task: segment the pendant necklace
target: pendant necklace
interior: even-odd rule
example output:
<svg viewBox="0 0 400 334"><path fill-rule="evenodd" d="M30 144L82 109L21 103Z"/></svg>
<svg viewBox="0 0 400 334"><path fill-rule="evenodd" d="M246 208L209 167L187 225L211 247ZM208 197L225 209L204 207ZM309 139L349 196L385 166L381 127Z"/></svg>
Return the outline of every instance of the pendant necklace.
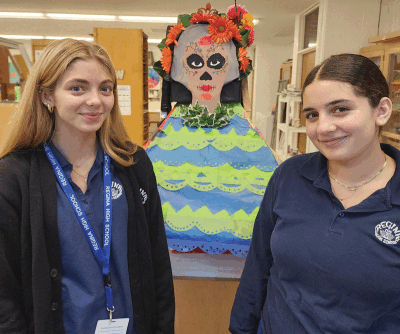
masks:
<svg viewBox="0 0 400 334"><path fill-rule="evenodd" d="M340 198L334 190L332 186L332 191L334 195L338 198L342 205L344 206L344 202L342 202L348 199L354 195L356 193L354 192L349 196L345 198Z"/></svg>
<svg viewBox="0 0 400 334"><path fill-rule="evenodd" d="M74 169L71 171L76 173L75 174L81 177L82 179L83 177L84 182L87 183L87 178L88 174L85 176L79 173Z"/></svg>
<svg viewBox="0 0 400 334"><path fill-rule="evenodd" d="M383 156L385 157L385 161L383 165L378 172L377 172L366 180L363 181L357 184L352 186L348 186L344 184L338 180L329 172L328 173L331 178L337 183L343 187L344 187L350 191L354 192L358 190L361 187L375 179L384 169L385 168L387 163L386 154Z"/></svg>

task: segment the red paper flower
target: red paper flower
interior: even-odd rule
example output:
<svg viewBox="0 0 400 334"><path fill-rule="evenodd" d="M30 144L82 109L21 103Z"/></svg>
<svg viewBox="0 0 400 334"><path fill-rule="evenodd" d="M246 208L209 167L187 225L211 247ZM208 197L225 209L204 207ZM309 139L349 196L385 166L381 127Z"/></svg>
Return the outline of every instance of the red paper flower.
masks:
<svg viewBox="0 0 400 334"><path fill-rule="evenodd" d="M184 25L180 23L170 28L169 32L167 35L166 45L171 45L169 44L175 43L177 46L178 42L176 40L177 36L184 30L185 30Z"/></svg>
<svg viewBox="0 0 400 334"><path fill-rule="evenodd" d="M233 5L229 7L227 13L228 17L236 22L237 22L239 17L242 18L244 14L248 13L248 12L245 8L245 6L239 5Z"/></svg>
<svg viewBox="0 0 400 334"><path fill-rule="evenodd" d="M233 38L235 38L239 43L241 40L241 36L237 27L234 22L225 17L215 16L210 22L208 29L209 35L215 42L219 43L223 43L227 42Z"/></svg>
<svg viewBox="0 0 400 334"><path fill-rule="evenodd" d="M171 68L172 54L171 50L167 45L163 50L162 52L161 61L162 66L165 71L165 72L170 73Z"/></svg>
<svg viewBox="0 0 400 334"><path fill-rule="evenodd" d="M243 28L250 30L250 34L249 41L247 47L249 47L254 41L254 32L253 28L247 25Z"/></svg>

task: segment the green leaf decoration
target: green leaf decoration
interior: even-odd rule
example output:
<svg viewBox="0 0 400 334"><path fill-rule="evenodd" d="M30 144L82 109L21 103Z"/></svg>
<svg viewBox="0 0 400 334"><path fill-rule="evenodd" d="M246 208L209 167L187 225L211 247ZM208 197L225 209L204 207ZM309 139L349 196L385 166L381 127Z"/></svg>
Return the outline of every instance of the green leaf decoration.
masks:
<svg viewBox="0 0 400 334"><path fill-rule="evenodd" d="M249 42L250 34L250 30L246 29L240 29L240 31L239 31L242 37L242 39L241 43L240 43L242 47L247 47L247 46Z"/></svg>
<svg viewBox="0 0 400 334"><path fill-rule="evenodd" d="M162 66L161 61L158 61L154 63L153 68L164 80L170 81L171 79L169 74L164 70Z"/></svg>
<svg viewBox="0 0 400 334"><path fill-rule="evenodd" d="M162 52L166 45L166 38L164 38L158 45L158 47L161 51Z"/></svg>
<svg viewBox="0 0 400 334"><path fill-rule="evenodd" d="M220 128L225 126L229 124L229 119L234 115L233 108L229 108L228 106L219 104L215 109L213 114L209 114L207 107L201 106L197 102L195 106L190 105L188 106L181 106L181 111L180 116L183 120L184 125L191 127L205 127Z"/></svg>
<svg viewBox="0 0 400 334"><path fill-rule="evenodd" d="M187 14L183 14L178 16L178 24L181 23L182 23L185 28L189 27L190 25L190 21L192 17L192 15Z"/></svg>

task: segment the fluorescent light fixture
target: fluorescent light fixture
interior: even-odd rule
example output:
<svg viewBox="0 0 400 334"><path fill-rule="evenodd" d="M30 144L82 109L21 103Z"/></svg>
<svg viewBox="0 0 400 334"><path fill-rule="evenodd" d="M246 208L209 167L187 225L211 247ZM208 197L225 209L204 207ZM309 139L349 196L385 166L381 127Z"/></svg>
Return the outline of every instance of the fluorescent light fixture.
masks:
<svg viewBox="0 0 400 334"><path fill-rule="evenodd" d="M47 13L46 15L47 17L52 19L67 20L78 20L99 21L115 21L117 16L113 15L96 15L76 14L70 14L62 13L64 14Z"/></svg>
<svg viewBox="0 0 400 334"><path fill-rule="evenodd" d="M161 43L162 39L148 39L148 43L151 44L157 44Z"/></svg>
<svg viewBox="0 0 400 334"><path fill-rule="evenodd" d="M18 18L37 19L44 18L44 14L42 13L32 13L14 12L0 12L0 17L3 18Z"/></svg>
<svg viewBox="0 0 400 334"><path fill-rule="evenodd" d="M70 38L77 40L82 40L91 42L95 40L94 39L93 37L85 37L67 36L44 36L44 39L53 40L59 40L63 39Z"/></svg>
<svg viewBox="0 0 400 334"><path fill-rule="evenodd" d="M8 39L44 39L44 36L36 36L20 35L0 35L0 37Z"/></svg>
<svg viewBox="0 0 400 334"><path fill-rule="evenodd" d="M80 37L74 36L47 36L39 35L35 36L23 35L0 35L0 37L8 39L21 39L25 40L34 39L39 39L58 40L68 38L70 38L78 40L83 40L91 42L95 39L92 37L86 37L78 36Z"/></svg>
<svg viewBox="0 0 400 334"><path fill-rule="evenodd" d="M72 20L101 21L121 21L128 22L151 23L164 23L177 24L177 17L166 17L144 16L128 16L106 15L95 15L79 14L57 13L35 13L13 12L0 12L0 18L15 18L38 19L45 19ZM254 25L257 25L259 22L258 18L253 20Z"/></svg>
<svg viewBox="0 0 400 334"><path fill-rule="evenodd" d="M158 23L177 23L177 17L162 17L142 16L120 16L118 17L121 21L132 22L139 22Z"/></svg>

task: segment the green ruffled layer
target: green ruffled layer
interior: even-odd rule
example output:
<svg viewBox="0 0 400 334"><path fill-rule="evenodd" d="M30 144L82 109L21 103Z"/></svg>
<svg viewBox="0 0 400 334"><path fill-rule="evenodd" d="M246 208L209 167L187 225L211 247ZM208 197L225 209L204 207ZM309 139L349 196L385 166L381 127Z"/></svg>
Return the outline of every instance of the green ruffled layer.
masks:
<svg viewBox="0 0 400 334"><path fill-rule="evenodd" d="M245 170L239 170L227 164L218 167L196 166L186 163L179 166L169 166L160 161L153 164L158 184L165 189L172 191L177 191L188 185L188 186L199 191L210 191L217 188L225 192L233 193L237 193L247 189L253 193L262 196L269 181L274 171L267 172L261 171L254 166Z"/></svg>
<svg viewBox="0 0 400 334"><path fill-rule="evenodd" d="M162 138L156 137L149 147L157 145L162 149L167 151L176 149L182 146L190 150L200 150L210 145L220 151L228 151L236 147L237 147L246 152L253 152L258 150L263 147L268 147L265 142L261 139L256 131L249 129L245 136L238 135L234 128L227 134L221 135L218 130L214 129L209 132L206 132L201 128L194 132L190 132L187 127L183 127L180 131L175 131L170 123L164 131L167 136Z"/></svg>
<svg viewBox="0 0 400 334"><path fill-rule="evenodd" d="M172 207L168 201L162 205L164 219L167 225L172 229L176 231L187 231L196 226L202 233L209 235L214 235L223 232L228 232L241 239L251 239L255 219L259 210L258 206L249 216L242 208L230 216L226 210L223 210L213 215L210 210L205 206L195 211L194 211L187 205L177 212Z"/></svg>
<svg viewBox="0 0 400 334"><path fill-rule="evenodd" d="M240 103L224 103L224 107L225 105L229 110L229 112L233 112L234 115L230 117L232 117L235 115L236 115L242 118L246 118L244 116L245 111ZM177 106L171 115L171 117L181 118L182 110L184 110L184 108L187 108L191 105L189 104L182 104Z"/></svg>

